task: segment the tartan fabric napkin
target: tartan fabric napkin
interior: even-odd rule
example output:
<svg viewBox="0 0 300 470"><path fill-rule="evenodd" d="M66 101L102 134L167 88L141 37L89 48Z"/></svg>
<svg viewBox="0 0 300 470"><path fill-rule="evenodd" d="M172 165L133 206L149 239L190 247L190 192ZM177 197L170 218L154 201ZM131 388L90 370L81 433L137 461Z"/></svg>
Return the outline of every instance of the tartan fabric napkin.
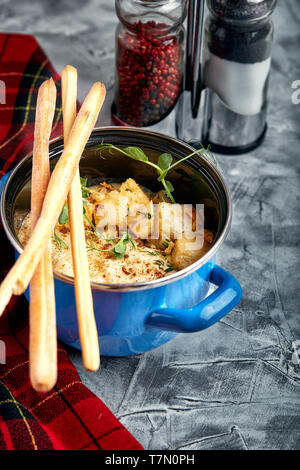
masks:
<svg viewBox="0 0 300 470"><path fill-rule="evenodd" d="M29 382L28 345L28 305L24 296L12 298L10 303L0 320L0 353L6 348L6 364L1 364L4 355L0 355L0 449L36 450L63 449L71 450L76 449L95 450L108 449L112 450L143 449L140 445L101 401L83 385L76 370L69 359L62 345L58 344L58 381L54 389L47 393L38 393L33 390ZM5 84L6 91L5 104L1 93L0 108L0 177L12 168L24 156L32 150L35 108L38 88L44 80L52 76L58 87L58 103L55 115L52 137L62 134L60 91L59 76L55 71L37 42L32 36L17 34L0 34L0 85ZM13 250L1 226L0 235L1 281L15 260Z"/></svg>

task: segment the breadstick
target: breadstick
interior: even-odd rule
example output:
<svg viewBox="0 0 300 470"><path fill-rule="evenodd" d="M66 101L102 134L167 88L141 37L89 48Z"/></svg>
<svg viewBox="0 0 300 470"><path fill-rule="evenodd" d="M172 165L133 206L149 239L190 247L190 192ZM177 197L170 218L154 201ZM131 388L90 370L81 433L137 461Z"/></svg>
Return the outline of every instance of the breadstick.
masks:
<svg viewBox="0 0 300 470"><path fill-rule="evenodd" d="M68 205L72 253L74 276L76 303L80 342L82 349L82 355L84 367L88 370L93 371L98 370L100 363L100 356L97 329L94 315L92 294L90 282L88 263L86 248L85 233L82 214L83 212L82 195L79 168L77 168L68 197ZM76 116L77 84L77 71L74 67L67 65L62 72L62 97L64 138L65 144L68 140L68 137Z"/></svg>
<svg viewBox="0 0 300 470"><path fill-rule="evenodd" d="M105 97L105 88L104 84L100 82L96 82L92 87L81 108L77 116L69 136L68 142L63 152L52 173L44 200L40 217L22 253L3 281L0 287L0 316L9 301L12 294L20 295L25 291L35 270L59 216L76 172L79 161L88 139L92 131L101 108Z"/></svg>
<svg viewBox="0 0 300 470"><path fill-rule="evenodd" d="M55 385L57 377L57 350L56 325L55 296L51 257L51 241L49 237L48 245L43 254L30 282L30 305L29 310L30 328L29 351L30 381L34 389L40 392L45 392L49 390ZM31 200L31 231L36 224L39 217L50 176L49 153L49 143L56 102L56 88L54 83L51 79L44 82L39 89L37 101L35 122L32 169Z"/></svg>

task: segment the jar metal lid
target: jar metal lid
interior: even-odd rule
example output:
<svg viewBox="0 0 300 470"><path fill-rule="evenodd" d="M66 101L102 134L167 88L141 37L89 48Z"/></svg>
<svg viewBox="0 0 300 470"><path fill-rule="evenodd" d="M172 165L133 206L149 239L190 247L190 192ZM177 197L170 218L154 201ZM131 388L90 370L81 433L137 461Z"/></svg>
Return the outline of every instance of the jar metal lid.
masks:
<svg viewBox="0 0 300 470"><path fill-rule="evenodd" d="M278 0L207 0L208 7L211 12L216 15L222 20L230 22L241 22L248 21L248 22L261 20L268 17L273 11Z"/></svg>

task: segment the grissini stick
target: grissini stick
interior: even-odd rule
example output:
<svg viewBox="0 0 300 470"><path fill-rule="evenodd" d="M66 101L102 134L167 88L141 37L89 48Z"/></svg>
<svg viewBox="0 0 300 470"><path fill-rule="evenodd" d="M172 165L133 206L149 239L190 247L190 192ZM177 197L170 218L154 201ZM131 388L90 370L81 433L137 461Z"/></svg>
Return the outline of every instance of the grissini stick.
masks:
<svg viewBox="0 0 300 470"><path fill-rule="evenodd" d="M84 227L82 216L83 212L82 195L79 168L78 166L72 183L68 197L68 205L70 229L72 253L76 303L80 341L82 349L82 357L84 366L87 370L94 371L98 369L100 364L100 356L97 329L94 314L92 293L91 289ZM63 117L64 139L65 144L67 143L69 134L76 117L77 87L77 70L68 64L62 71L62 101Z"/></svg>
<svg viewBox="0 0 300 470"><path fill-rule="evenodd" d="M44 252L30 282L30 295L29 318L30 323L29 346L29 366L31 383L34 389L40 392L47 392L55 385L57 378L57 353L56 320L54 284L51 256L51 239L49 238ZM50 176L49 153L49 143L56 102L56 89L54 81L51 79L44 82L39 89L36 110L34 136L31 193L31 231L34 227L40 215Z"/></svg>
<svg viewBox="0 0 300 470"><path fill-rule="evenodd" d="M0 287L0 316L9 301L12 294L20 295L25 291L31 279L56 223L68 194L71 184L76 172L79 161L88 139L92 131L105 98L105 85L101 82L96 82L92 87L83 104L77 116L69 136L68 142L52 173L44 200L40 217L22 253L3 281Z"/></svg>

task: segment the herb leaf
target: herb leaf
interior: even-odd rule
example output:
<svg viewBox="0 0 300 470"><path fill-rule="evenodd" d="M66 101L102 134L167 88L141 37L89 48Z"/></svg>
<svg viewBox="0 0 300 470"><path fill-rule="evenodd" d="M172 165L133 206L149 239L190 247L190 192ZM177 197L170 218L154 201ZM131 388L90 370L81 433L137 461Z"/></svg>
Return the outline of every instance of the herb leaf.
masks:
<svg viewBox="0 0 300 470"><path fill-rule="evenodd" d="M151 213L147 212L137 211L137 213L138 213L149 219L151 219L153 217Z"/></svg>
<svg viewBox="0 0 300 470"><path fill-rule="evenodd" d="M66 203L63 207L62 211L59 217L59 220L58 220L61 225L63 225L67 223L69 219L68 208L68 204Z"/></svg>
<svg viewBox="0 0 300 470"><path fill-rule="evenodd" d="M56 245L59 249L63 248L67 248L68 246L64 241L63 239L62 239L58 236L56 230L56 226L54 229L54 238Z"/></svg>
<svg viewBox="0 0 300 470"><path fill-rule="evenodd" d="M172 163L173 159L172 155L168 153L164 153L160 155L158 159L158 166L163 170L168 170Z"/></svg>
<svg viewBox="0 0 300 470"><path fill-rule="evenodd" d="M156 260L155 262L154 260L154 264L158 265L160 269L161 268L164 266L164 263L165 265L164 261L160 260Z"/></svg>
<svg viewBox="0 0 300 470"><path fill-rule="evenodd" d="M173 159L172 155L167 153L164 153L160 155L158 159L158 165L159 167L162 171L158 178L158 181L162 181L165 177L167 174L170 167L172 163Z"/></svg>
<svg viewBox="0 0 300 470"><path fill-rule="evenodd" d="M86 184L87 186L87 178L80 177L81 188L82 192L82 197L85 198L89 197L90 196L90 192L87 187Z"/></svg>
<svg viewBox="0 0 300 470"><path fill-rule="evenodd" d="M97 237L98 238L100 238L100 235L96 227L93 223L88 216L87 216L85 207L83 207L83 214L85 218L91 227L92 227L93 231Z"/></svg>
<svg viewBox="0 0 300 470"><path fill-rule="evenodd" d="M130 242L134 249L136 248L134 243L129 234L127 230L123 235L121 239L115 245L112 250L115 257L117 259L123 258L127 248L128 242L129 244Z"/></svg>
<svg viewBox="0 0 300 470"><path fill-rule="evenodd" d="M68 205L66 202L62 210L58 220L61 225L65 225L69 220ZM87 178L80 177L81 188L82 192L82 197L86 198L90 196L90 192L86 186L87 182ZM84 199L83 200L82 202L84 207L86 205L89 203ZM85 215L85 208L83 211Z"/></svg>
<svg viewBox="0 0 300 470"><path fill-rule="evenodd" d="M148 161L148 157L147 156L141 148L132 146L130 146L125 148L125 152L132 158L136 160L146 162Z"/></svg>
<svg viewBox="0 0 300 470"><path fill-rule="evenodd" d="M125 240L121 240L114 246L113 251L114 257L117 259L123 258L126 251L127 245L127 243L123 241Z"/></svg>
<svg viewBox="0 0 300 470"><path fill-rule="evenodd" d="M176 271L176 268L169 262L167 262L167 269L165 269L165 273L173 271Z"/></svg>
<svg viewBox="0 0 300 470"><path fill-rule="evenodd" d="M135 250L136 248L135 244L129 234L127 229L126 233L124 232L120 240L112 246L106 249L98 249L94 247L90 247L89 249L94 249L98 251L105 252L112 251L113 254L116 259L121 259L124 257L127 247L128 243L130 243Z"/></svg>

